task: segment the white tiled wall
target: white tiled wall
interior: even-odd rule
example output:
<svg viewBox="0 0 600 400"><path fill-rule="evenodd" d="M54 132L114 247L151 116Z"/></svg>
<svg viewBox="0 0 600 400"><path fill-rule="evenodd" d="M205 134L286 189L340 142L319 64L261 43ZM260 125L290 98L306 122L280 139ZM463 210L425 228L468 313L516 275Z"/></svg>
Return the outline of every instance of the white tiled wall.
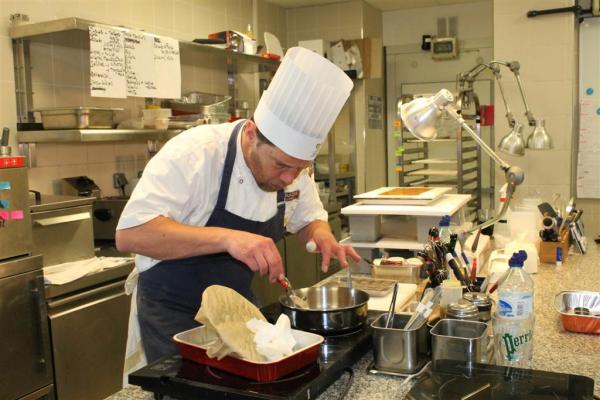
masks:
<svg viewBox="0 0 600 400"><path fill-rule="evenodd" d="M458 36L461 41L485 41L491 39L491 22L488 18L492 4L490 0L483 0L478 2L430 7L383 12L383 21L384 45L388 46L421 44L422 34L437 35L437 18L457 16L458 26Z"/></svg>
<svg viewBox="0 0 600 400"><path fill-rule="evenodd" d="M205 37L211 32L226 30L246 31L248 25L253 23L253 2L261 14L254 32L270 31L279 36L286 46L284 10L263 0L0 0L0 111L0 124L12 128L11 144L15 152L16 109L11 41L8 37L9 15L15 13L28 14L31 23L69 17L78 17L114 25L122 25L184 40ZM144 98L130 98L126 100L94 98L89 96L89 63L87 35L79 31L76 35L59 34L45 40L33 42L31 46L32 74L35 107L69 106L80 105L121 107L126 110L119 115L120 119L138 115L144 104ZM100 186L103 195L117 195L112 185L112 173L125 172L130 182L147 162L148 154L145 143L80 143L74 144L37 144L37 167L30 169L30 187L45 193L56 192L58 178L76 175L88 175ZM182 92L198 91L222 94L227 93L227 86L224 59L200 54L182 54Z"/></svg>
<svg viewBox="0 0 600 400"><path fill-rule="evenodd" d="M363 37L362 32L363 23L362 19L363 13L363 2L360 0L352 0L317 6L304 7L293 9L288 9L286 13L287 19L287 42L290 47L298 44L299 40L323 39L327 41L334 41L342 39L354 39Z"/></svg>
<svg viewBox="0 0 600 400"><path fill-rule="evenodd" d="M551 200L554 193L559 193L564 202L569 200L571 185L571 160L576 156L572 150L572 140L575 128L573 124L577 78L576 61L578 44L573 13L564 13L527 19L526 14L529 10L573 6L573 0L494 0L494 48L495 58L501 60L518 60L521 64L521 73L529 105L536 118L545 118L547 130L554 139L554 149L546 152L527 151L524 158L506 156L507 162L523 167L525 174L525 182L519 189L519 197L538 192L544 200ZM579 200L578 205L584 209L584 219L590 235L595 235L600 229L600 200ZM509 72L504 72L503 77L510 106L518 120L525 124L524 109L516 85ZM508 130L508 125L502 115L506 112L498 95L496 101L496 134L497 142ZM532 128L526 126L523 133L526 138Z"/></svg>

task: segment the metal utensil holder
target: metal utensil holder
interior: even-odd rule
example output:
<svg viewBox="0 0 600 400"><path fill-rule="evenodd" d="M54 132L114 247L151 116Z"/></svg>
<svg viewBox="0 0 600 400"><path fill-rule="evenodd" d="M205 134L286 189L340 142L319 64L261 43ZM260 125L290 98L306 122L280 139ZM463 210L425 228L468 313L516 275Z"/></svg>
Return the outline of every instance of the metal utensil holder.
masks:
<svg viewBox="0 0 600 400"><path fill-rule="evenodd" d="M422 324L419 328L408 330L402 329L410 319L410 315L404 314L395 314L393 320L393 324L390 328L386 328L387 318L387 312L377 318L371 325L373 331L374 365L377 370L405 374L413 374L421 369L431 359L431 347L428 339L429 333L429 328L427 324Z"/></svg>
<svg viewBox="0 0 600 400"><path fill-rule="evenodd" d="M442 319L431 329L432 345L432 356L434 367L436 362L440 360L454 360L463 361L468 364L477 363L484 363L488 362L487 348L488 345L487 324L482 322L452 319Z"/></svg>

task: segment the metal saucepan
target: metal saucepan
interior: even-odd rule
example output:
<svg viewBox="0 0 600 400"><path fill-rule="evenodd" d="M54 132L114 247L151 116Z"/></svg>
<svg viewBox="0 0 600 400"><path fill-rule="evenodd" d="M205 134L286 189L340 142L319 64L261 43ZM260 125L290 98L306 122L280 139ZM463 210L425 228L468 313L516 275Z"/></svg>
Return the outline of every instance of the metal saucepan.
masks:
<svg viewBox="0 0 600 400"><path fill-rule="evenodd" d="M369 295L361 290L344 287L329 287L323 286L305 288L294 290L294 293L308 302L309 308L300 308L285 294L279 297L279 301L282 306L282 312L290 318L292 328L324 334L337 334L356 330L366 323L367 317Z"/></svg>

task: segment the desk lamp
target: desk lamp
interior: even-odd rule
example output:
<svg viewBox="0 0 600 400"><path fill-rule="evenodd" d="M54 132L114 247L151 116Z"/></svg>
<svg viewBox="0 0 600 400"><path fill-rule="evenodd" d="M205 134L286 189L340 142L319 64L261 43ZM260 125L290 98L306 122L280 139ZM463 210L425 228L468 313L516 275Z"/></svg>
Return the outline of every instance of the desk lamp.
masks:
<svg viewBox="0 0 600 400"><path fill-rule="evenodd" d="M488 227L501 219L507 210L512 196L517 186L521 184L524 180L524 173L522 169L516 166L511 166L504 161L468 126L463 118L456 111L453 106L454 97L447 89L443 89L431 97L422 97L400 106L400 116L406 127L417 139L424 141L430 141L437 137L436 121L440 118L443 112L445 112L460 125L499 166L504 172L507 185L507 199L504 203L500 213L493 218L483 223L468 230L467 233Z"/></svg>

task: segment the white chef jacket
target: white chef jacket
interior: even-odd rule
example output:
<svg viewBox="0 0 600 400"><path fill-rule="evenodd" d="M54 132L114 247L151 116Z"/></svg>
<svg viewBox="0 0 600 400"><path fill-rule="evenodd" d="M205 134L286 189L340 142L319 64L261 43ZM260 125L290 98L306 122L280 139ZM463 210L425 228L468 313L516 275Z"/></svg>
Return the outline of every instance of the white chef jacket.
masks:
<svg viewBox="0 0 600 400"><path fill-rule="evenodd" d="M159 216L167 217L177 222L194 226L205 226L216 204L222 177L228 142L236 124L245 122L236 122L217 125L202 125L185 131L168 141L158 153L150 160L123 211L116 230L134 227L145 223ZM232 173L226 209L230 212L246 219L265 222L277 213L277 193L263 191L257 184L244 159L241 146L241 128L237 140L237 151ZM286 197L284 222L288 232L295 233L314 220L327 221L328 216L320 200L314 179L309 175L307 170L303 170L294 182L285 188ZM137 254L135 263L141 273L161 261Z"/></svg>

